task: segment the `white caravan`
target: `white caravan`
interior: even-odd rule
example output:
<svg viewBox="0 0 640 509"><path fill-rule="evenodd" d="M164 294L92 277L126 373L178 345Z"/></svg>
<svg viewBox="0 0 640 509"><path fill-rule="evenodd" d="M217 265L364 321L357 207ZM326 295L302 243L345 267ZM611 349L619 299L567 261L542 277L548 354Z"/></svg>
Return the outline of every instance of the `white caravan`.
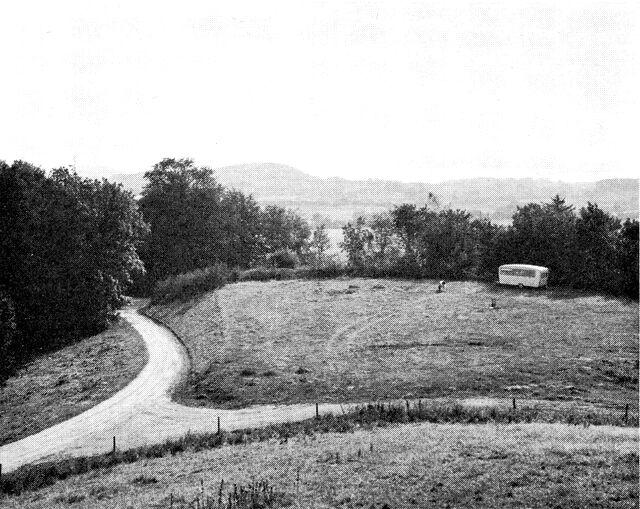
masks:
<svg viewBox="0 0 640 509"><path fill-rule="evenodd" d="M545 267L525 264L507 264L499 267L499 284L509 285L521 287L542 287L546 286L548 281L549 269Z"/></svg>

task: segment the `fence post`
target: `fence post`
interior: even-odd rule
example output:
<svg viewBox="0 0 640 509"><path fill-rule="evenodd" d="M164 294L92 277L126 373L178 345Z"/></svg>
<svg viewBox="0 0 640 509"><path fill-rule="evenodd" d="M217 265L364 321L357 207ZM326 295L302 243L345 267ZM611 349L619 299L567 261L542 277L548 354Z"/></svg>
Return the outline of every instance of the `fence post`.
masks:
<svg viewBox="0 0 640 509"><path fill-rule="evenodd" d="M316 406L315 404L316 410L316 418L319 418L319 405L316 401Z"/></svg>
<svg viewBox="0 0 640 509"><path fill-rule="evenodd" d="M219 434L221 433L220 416L218 416L217 419L217 433Z"/></svg>
<svg viewBox="0 0 640 509"><path fill-rule="evenodd" d="M628 421L629 405L629 404L627 403L625 407L625 425Z"/></svg>
<svg viewBox="0 0 640 509"><path fill-rule="evenodd" d="M514 397L512 401L513 409L514 410L516 410L516 400Z"/></svg>
<svg viewBox="0 0 640 509"><path fill-rule="evenodd" d="M116 438L114 435L113 437L112 454L115 454L116 452Z"/></svg>

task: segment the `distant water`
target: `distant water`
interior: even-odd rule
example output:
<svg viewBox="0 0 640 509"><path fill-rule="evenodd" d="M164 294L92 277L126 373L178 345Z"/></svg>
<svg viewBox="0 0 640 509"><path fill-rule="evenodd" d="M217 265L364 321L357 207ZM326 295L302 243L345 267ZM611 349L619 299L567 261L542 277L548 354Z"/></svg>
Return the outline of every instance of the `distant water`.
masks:
<svg viewBox="0 0 640 509"><path fill-rule="evenodd" d="M346 260L344 253L339 247L339 243L343 241L343 234L342 229L327 229L327 233L331 243L327 251L328 254L335 254L339 256L341 260Z"/></svg>

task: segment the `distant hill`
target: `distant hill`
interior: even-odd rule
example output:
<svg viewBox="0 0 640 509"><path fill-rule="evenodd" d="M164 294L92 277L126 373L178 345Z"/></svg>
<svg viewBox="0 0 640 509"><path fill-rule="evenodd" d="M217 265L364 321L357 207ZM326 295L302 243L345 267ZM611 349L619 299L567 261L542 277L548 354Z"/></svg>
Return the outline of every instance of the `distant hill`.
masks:
<svg viewBox="0 0 640 509"><path fill-rule="evenodd" d="M321 178L310 175L289 166L271 163L255 163L223 167L214 169L215 176L222 185L250 194L261 204L273 204L294 208L314 223L324 222L336 227L357 216L390 208L394 205L405 203L426 204L429 199L429 193L433 193L443 207L466 209L477 216L486 216L497 222L508 222L518 206L526 203L547 201L557 193L578 208L590 201L623 219L627 217L638 218L638 179L611 179L594 182L582 182L574 183L526 178L510 178L506 179L484 178L453 180L437 184L421 183L408 183L373 179L358 181L336 178ZM140 194L144 185L143 173L113 175L113 180L120 182L135 194Z"/></svg>

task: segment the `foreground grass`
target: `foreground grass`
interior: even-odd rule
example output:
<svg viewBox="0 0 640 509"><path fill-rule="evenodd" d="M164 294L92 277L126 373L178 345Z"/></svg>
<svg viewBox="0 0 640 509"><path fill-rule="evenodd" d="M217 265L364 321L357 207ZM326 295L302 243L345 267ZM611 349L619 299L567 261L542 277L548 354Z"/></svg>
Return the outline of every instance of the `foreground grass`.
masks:
<svg viewBox="0 0 640 509"><path fill-rule="evenodd" d="M446 397L460 398L482 396L575 402L594 407L618 409L627 403L637 409L638 395L638 305L617 299L557 290L520 290L467 282L448 282L446 293L436 294L433 282L363 279L340 279L319 281L304 280L237 283L189 302L152 306L146 312L170 326L184 340L193 360L191 377L177 392L176 399L188 405L233 408L251 405L324 401L339 402L403 398ZM497 299L497 310L489 307L492 298Z"/></svg>
<svg viewBox="0 0 640 509"><path fill-rule="evenodd" d="M312 508L341 507L391 507L638 507L638 438L636 429L625 428L569 426L558 424L495 424L408 424L368 429L354 428L351 433L297 434L286 439L276 435L271 439L205 450L189 449L166 458L148 458L134 463L115 465L105 470L93 471L35 492L0 499L2 507L59 508L196 507L195 499L215 498L223 479L225 496L236 486L250 486L265 480L273 487L284 506Z"/></svg>
<svg viewBox="0 0 640 509"><path fill-rule="evenodd" d="M638 426L638 415L613 415L609 413L591 413L585 414L566 408L555 409L540 405L515 408L501 407L464 406L456 402L405 402L371 404L359 407L339 415L328 414L302 421L281 423L258 428L200 434L189 434L177 440L169 440L164 443L89 457L70 458L24 466L4 476L0 481L0 493L18 495L25 491L36 490L60 480L90 472L109 469L116 465L141 461L189 451L194 452L205 449L219 448L227 444L245 444L249 442L270 440L275 438L287 440L295 436L334 432L351 432L363 428L373 429L400 423L423 422L441 423L508 424L537 422L574 424L586 427L593 425Z"/></svg>
<svg viewBox="0 0 640 509"><path fill-rule="evenodd" d="M125 320L119 320L106 331L36 359L25 366L0 389L0 445L14 441L40 431L80 413L108 398L127 384L147 363L147 352L141 337Z"/></svg>

